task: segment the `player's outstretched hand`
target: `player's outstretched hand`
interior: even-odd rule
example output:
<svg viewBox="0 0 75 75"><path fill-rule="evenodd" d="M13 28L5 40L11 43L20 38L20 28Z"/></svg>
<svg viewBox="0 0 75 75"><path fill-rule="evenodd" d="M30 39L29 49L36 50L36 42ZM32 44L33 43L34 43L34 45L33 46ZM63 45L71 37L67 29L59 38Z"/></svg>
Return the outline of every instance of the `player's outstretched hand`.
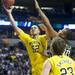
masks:
<svg viewBox="0 0 75 75"><path fill-rule="evenodd" d="M3 3L3 8L4 8L6 12L10 14L12 11L13 7L11 6L9 9L4 6L4 5Z"/></svg>

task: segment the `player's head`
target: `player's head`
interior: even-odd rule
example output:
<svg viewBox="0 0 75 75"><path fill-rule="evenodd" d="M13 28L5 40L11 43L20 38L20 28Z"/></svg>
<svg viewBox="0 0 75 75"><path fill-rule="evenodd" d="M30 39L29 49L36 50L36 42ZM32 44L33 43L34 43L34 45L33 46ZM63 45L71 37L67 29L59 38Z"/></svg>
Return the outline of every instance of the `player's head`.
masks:
<svg viewBox="0 0 75 75"><path fill-rule="evenodd" d="M63 39L61 37L57 37L53 38L53 39L50 46L52 47L50 47L53 53L53 54L58 55L62 55L62 54L64 51L66 44L64 40L65 39Z"/></svg>
<svg viewBox="0 0 75 75"><path fill-rule="evenodd" d="M38 26L34 25L33 25L30 30L30 35L36 35L40 34L40 30Z"/></svg>
<svg viewBox="0 0 75 75"><path fill-rule="evenodd" d="M58 34L61 38L65 39L69 39L69 38L71 34L71 30L67 28L65 29L59 30Z"/></svg>

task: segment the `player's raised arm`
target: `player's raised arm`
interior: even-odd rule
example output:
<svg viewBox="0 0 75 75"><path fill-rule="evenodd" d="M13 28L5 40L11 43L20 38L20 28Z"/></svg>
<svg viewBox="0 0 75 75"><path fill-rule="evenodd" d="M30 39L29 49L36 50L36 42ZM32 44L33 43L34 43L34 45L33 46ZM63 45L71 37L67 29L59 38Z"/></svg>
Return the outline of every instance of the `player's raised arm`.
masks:
<svg viewBox="0 0 75 75"><path fill-rule="evenodd" d="M4 8L7 14L12 25L12 26L17 33L18 35L21 30L20 28L16 26L16 22L13 17L12 15L12 11L13 7L12 7L9 9L8 9L3 5Z"/></svg>
<svg viewBox="0 0 75 75"><path fill-rule="evenodd" d="M47 17L43 12L40 7L37 1L38 0L34 0L35 4L35 7L39 14L39 15L43 21L47 28L48 32L50 35L50 37L53 37L57 35L57 33L53 28L50 23L49 19Z"/></svg>

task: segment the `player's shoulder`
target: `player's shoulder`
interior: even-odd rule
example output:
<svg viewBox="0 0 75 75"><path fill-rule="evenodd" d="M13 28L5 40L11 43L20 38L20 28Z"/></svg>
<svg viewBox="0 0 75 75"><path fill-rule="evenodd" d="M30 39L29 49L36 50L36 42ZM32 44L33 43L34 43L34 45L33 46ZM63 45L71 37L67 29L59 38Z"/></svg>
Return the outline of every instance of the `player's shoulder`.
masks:
<svg viewBox="0 0 75 75"><path fill-rule="evenodd" d="M46 38L46 35L44 34L42 35L37 36L41 39Z"/></svg>
<svg viewBox="0 0 75 75"><path fill-rule="evenodd" d="M57 55L55 55L51 57L47 60L55 60L61 58Z"/></svg>

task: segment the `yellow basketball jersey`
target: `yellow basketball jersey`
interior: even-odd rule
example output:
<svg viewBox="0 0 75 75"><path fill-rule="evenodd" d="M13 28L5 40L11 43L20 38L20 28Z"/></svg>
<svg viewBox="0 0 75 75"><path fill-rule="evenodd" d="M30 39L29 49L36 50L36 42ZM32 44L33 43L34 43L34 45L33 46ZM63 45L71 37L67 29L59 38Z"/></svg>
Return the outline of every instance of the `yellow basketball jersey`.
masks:
<svg viewBox="0 0 75 75"><path fill-rule="evenodd" d="M50 71L51 74L49 75L75 75L75 63L72 59L67 56L61 55L63 56L55 56L57 55L54 56L47 60L51 61L50 62L52 66L51 73Z"/></svg>
<svg viewBox="0 0 75 75"><path fill-rule="evenodd" d="M48 57L44 56L43 57L43 52L46 48L47 46L47 42L46 35L38 35L40 36L36 39L31 38L30 36L22 31L21 31L19 35L19 37L23 42L25 45L27 49L30 60L32 68L32 75L40 75L42 68L42 66L44 62Z"/></svg>

